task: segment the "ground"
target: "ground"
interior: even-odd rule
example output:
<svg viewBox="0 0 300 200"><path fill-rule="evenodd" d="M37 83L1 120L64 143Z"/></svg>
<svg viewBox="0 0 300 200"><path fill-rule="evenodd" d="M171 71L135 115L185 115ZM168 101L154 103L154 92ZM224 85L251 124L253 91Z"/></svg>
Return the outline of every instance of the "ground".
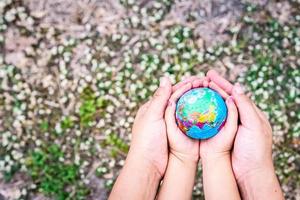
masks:
<svg viewBox="0 0 300 200"><path fill-rule="evenodd" d="M0 154L0 199L106 199L116 177L123 164L130 144L131 128L138 107L145 102L157 87L159 76L168 75L174 83L190 75L202 76L210 69L214 68L231 81L237 81L245 86L253 99L268 116L273 128L274 149L273 154L278 176L287 199L300 199L300 57L300 0L259 0L253 1L223 0L185 0L77 0L1 0L0 5ZM204 199L200 167L194 191L194 199Z"/></svg>

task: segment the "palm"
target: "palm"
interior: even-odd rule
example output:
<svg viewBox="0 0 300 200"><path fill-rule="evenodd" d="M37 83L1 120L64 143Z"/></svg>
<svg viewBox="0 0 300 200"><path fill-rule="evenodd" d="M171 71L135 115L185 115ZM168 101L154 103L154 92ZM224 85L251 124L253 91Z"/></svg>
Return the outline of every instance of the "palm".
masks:
<svg viewBox="0 0 300 200"><path fill-rule="evenodd" d="M159 121L153 122L149 128L149 130L152 130L152 134L148 135L148 139L151 144L157 144L154 146L148 145L152 147L150 150L152 156L151 156L156 164L159 171L164 172L166 168L168 160L168 155L167 140L166 127L164 119L160 119Z"/></svg>
<svg viewBox="0 0 300 200"><path fill-rule="evenodd" d="M252 136L251 134L248 129L247 129L241 125L240 125L238 129L237 135L234 143L234 147L232 155L232 162L233 168L236 173L237 174L241 174L245 173L246 169L246 165L247 167L252 164L252 156L257 155L255 152L256 150L256 138L253 138L253 134Z"/></svg>
<svg viewBox="0 0 300 200"><path fill-rule="evenodd" d="M251 169L255 169L258 165L259 167L259 163L264 163L264 158L268 158L267 157L271 152L262 151L262 149L264 149L265 144L264 144L266 140L260 137L265 137L265 135L260 133L260 130L254 131L247 128L242 125L240 125L238 129L238 130L234 144L234 147L232 155L232 163L234 171L237 177L239 177L246 173Z"/></svg>
<svg viewBox="0 0 300 200"><path fill-rule="evenodd" d="M180 156L183 159L191 160L197 162L199 158L199 141L190 138L182 132L179 128L176 123L175 118L176 103L180 97L181 96L187 91L191 89L192 89L193 85L191 83L187 83L187 84L181 86L176 89L170 98L169 103L169 105L166 110L165 117L166 122L167 126L167 135L169 143L170 150L170 154L171 153L178 157ZM201 85L194 85L198 87Z"/></svg>
<svg viewBox="0 0 300 200"><path fill-rule="evenodd" d="M146 108L142 116L137 115L135 122L138 126L133 125L133 132L132 147L134 147L133 151L145 151L140 153L147 155L147 159L149 159L154 163L156 167L162 175L164 171L165 171L168 159L167 139L166 132L166 126L163 118L153 119L149 116L147 116L147 110ZM139 125L142 124L142 126Z"/></svg>
<svg viewBox="0 0 300 200"><path fill-rule="evenodd" d="M212 138L204 140L201 141L201 143L200 150L201 154L217 153L221 153L225 151L229 151L231 149L232 143L233 142L231 137L228 137L225 132L223 128L217 135Z"/></svg>
<svg viewBox="0 0 300 200"><path fill-rule="evenodd" d="M201 141L200 150L201 156L205 156L209 154L229 154L233 145L234 140L237 129L237 120L238 118L237 109L232 99L228 98L227 100L226 98L226 104L228 109L228 113L225 125L223 127L218 134L213 137L209 139L203 140Z"/></svg>
<svg viewBox="0 0 300 200"><path fill-rule="evenodd" d="M170 151L173 153L178 153L182 155L189 155L189 157L193 157L197 160L198 160L199 154L198 155L199 149L199 141L189 138L177 127L176 127L174 131L171 128L170 132L171 131L174 133L170 133L168 136L170 148Z"/></svg>
<svg viewBox="0 0 300 200"><path fill-rule="evenodd" d="M270 160L272 152L272 130L267 118L256 106L244 93L239 85L234 87L230 82L223 78L215 71L211 70L207 74L211 81L208 86L216 90L223 96L233 95L237 104L239 111L239 117L241 124L239 125L235 140L234 145L232 156L232 163L234 172L237 178L252 170L260 167L267 162L273 162Z"/></svg>

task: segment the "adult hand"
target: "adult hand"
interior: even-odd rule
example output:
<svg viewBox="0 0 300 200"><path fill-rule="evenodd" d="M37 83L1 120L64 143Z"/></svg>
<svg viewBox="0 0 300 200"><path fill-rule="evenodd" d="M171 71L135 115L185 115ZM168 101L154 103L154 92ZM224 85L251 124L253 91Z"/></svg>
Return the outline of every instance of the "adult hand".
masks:
<svg viewBox="0 0 300 200"><path fill-rule="evenodd" d="M132 143L123 168L113 188L109 198L110 200L117 199L153 199L155 198L160 181L165 172L168 160L168 150L166 128L164 117L165 109L172 91L170 80L164 77L160 81L160 86L156 91L152 99L146 103L139 109L134 122L132 133Z"/></svg>
<svg viewBox="0 0 300 200"><path fill-rule="evenodd" d="M161 176L163 176L167 165L168 157L168 150L166 130L166 126L165 122L164 117L165 110L172 91L172 87L169 78L163 77L160 81L160 85L154 95L152 99L145 103L138 111L133 125L132 134L132 141L130 149L129 154L130 155L134 154L135 157L139 157L148 161Z"/></svg>
<svg viewBox="0 0 300 200"><path fill-rule="evenodd" d="M134 158L138 156L142 159L148 160L150 165L151 165L155 168L162 178L165 172L168 159L168 143L167 138L166 125L164 117L165 111L172 92L178 94L177 90L179 90L182 86L190 84L192 88L203 86L208 86L208 79L206 78L200 79L194 76L188 78L183 81L176 84L172 87L169 78L163 77L160 81L160 86L155 93L152 99L147 102L138 110L134 123L132 133L132 141L129 156L134 155Z"/></svg>
<svg viewBox="0 0 300 200"><path fill-rule="evenodd" d="M226 104L228 109L228 116L224 126L223 127L217 135L211 138L203 140L201 140L200 147L200 156L201 158L210 157L216 157L229 156L230 158L231 151L234 141L235 136L237 131L238 123L238 112L236 106L234 102L233 97L229 96L226 100Z"/></svg>
<svg viewBox="0 0 300 200"><path fill-rule="evenodd" d="M209 87L218 91L224 96L228 95L232 95L236 104L238 109L240 122L234 144L232 155L232 164L235 176L241 189L242 196L246 199L265 199L269 198L274 199L281 199L283 198L281 189L275 174L272 158L272 130L267 118L264 114L245 94L243 89L239 84L233 85L218 74L212 70L207 73L207 76L210 80Z"/></svg>
<svg viewBox="0 0 300 200"><path fill-rule="evenodd" d="M218 91L224 90L220 94L225 94L224 92L229 93L227 94L232 95L238 108L239 114L240 122L234 145L232 156L232 162L234 171L237 179L240 179L251 170L254 170L260 167L269 166L272 164L272 130L270 125L267 119L263 113L256 106L244 93L243 88L239 84L233 85L223 78L216 73L215 71L211 70L207 74L211 81L209 86ZM219 86L219 88L215 87Z"/></svg>

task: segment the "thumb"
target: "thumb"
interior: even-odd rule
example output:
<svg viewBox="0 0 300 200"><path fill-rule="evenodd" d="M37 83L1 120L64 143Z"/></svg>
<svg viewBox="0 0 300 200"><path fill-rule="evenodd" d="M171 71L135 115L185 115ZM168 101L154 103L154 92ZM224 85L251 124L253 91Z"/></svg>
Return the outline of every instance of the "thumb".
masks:
<svg viewBox="0 0 300 200"><path fill-rule="evenodd" d="M253 105L251 100L246 96L242 87L238 83L234 85L232 93L233 96L239 113L241 124L250 129L252 129L256 127L256 125L258 125L260 121L259 115L257 113Z"/></svg>
<svg viewBox="0 0 300 200"><path fill-rule="evenodd" d="M224 129L232 135L234 136L237 130L238 120L238 112L232 96L228 96L226 100L226 104L228 109L228 114L226 122L224 126Z"/></svg>
<svg viewBox="0 0 300 200"><path fill-rule="evenodd" d="M162 118L164 115L166 106L167 106L169 98L170 98L172 90L172 86L170 81L168 77L162 77L160 80L160 84L158 89L155 92L152 100L148 109L148 111L152 113L155 118Z"/></svg>

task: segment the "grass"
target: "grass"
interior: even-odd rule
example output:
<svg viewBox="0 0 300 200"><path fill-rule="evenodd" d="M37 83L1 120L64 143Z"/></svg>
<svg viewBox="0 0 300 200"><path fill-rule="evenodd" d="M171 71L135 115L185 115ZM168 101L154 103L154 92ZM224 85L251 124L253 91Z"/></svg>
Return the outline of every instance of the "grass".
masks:
<svg viewBox="0 0 300 200"><path fill-rule="evenodd" d="M29 74L19 67L6 62L4 48L0 47L1 57L0 62L0 113L1 117L0 138L0 169L6 182L14 182L18 174L22 174L26 185L19 188L20 192L19 199L29 199L38 194L42 194L53 199L89 199L94 192L90 182L94 176L103 181L109 192L123 164L129 148L131 127L138 107L150 97L158 84L158 76L168 75L174 83L189 75L203 75L209 68L216 67L222 62L228 76L237 68L243 66L244 71L237 76L237 81L245 85L260 108L268 115L274 131L274 157L277 173L282 184L287 199L292 199L300 185L299 169L300 155L299 148L300 118L300 63L299 59L300 55L300 13L299 4L295 1L287 1L292 7L290 20L282 23L271 15L265 8L244 3L245 11L238 24L227 30L230 40L211 47L203 47L197 43L199 37L193 28L184 25L174 24L160 28L160 23L172 8L172 1L158 0L150 4L147 8L141 8L133 1L120 1L124 8L133 15L125 17L114 34L103 36L97 35L97 31L92 27L88 34L78 37L69 37L62 40L56 39L63 34L59 30L41 27L40 20L34 18L23 1L14 2L5 0L1 8L0 27L0 43L5 46L5 35L10 28L15 27L22 36L36 38L37 42L24 50L25 56L37 62L43 57L41 52L48 52L50 56L43 66L45 71L41 74ZM194 190L194 197L203 198L201 178L199 177ZM75 57L80 45L86 47L80 58ZM83 70L79 73L71 67L75 62ZM29 27L22 18L35 21ZM45 45L51 40L55 41L52 46ZM224 59L230 60L231 66L224 63ZM201 177L201 168L197 176Z"/></svg>

